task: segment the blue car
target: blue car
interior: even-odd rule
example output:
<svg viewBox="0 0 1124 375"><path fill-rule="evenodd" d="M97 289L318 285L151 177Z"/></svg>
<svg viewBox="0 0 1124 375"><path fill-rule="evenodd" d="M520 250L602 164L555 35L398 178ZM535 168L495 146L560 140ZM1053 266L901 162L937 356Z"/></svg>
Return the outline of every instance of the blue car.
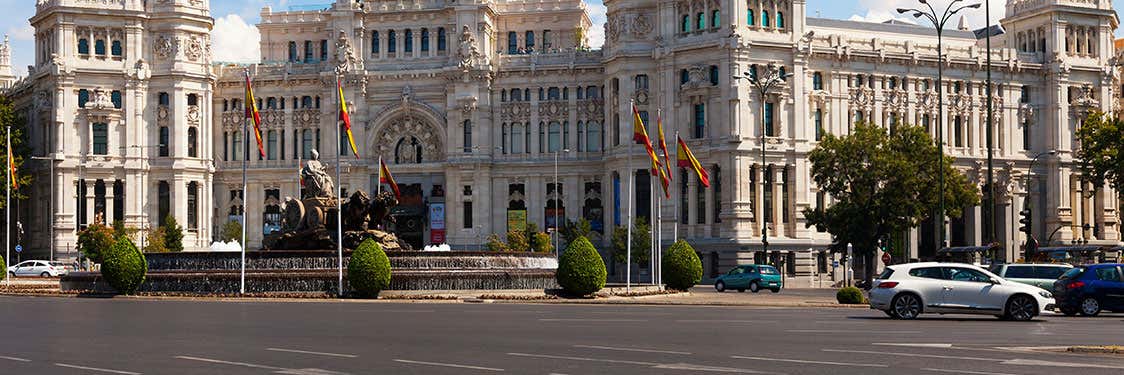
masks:
<svg viewBox="0 0 1124 375"><path fill-rule="evenodd" d="M747 289L754 293L756 293L763 289L768 289L774 293L778 293L782 287L782 283L780 274L776 268L768 265L741 265L732 269L727 273L718 277L715 283L715 289L719 292L723 292L728 289L732 289L743 292Z"/></svg>
<svg viewBox="0 0 1124 375"><path fill-rule="evenodd" d="M1079 314L1086 316L1095 316L1102 311L1124 312L1124 265L1118 264L1098 264L1077 267L1065 272L1054 284L1054 294L1058 307L1062 313L1068 316Z"/></svg>

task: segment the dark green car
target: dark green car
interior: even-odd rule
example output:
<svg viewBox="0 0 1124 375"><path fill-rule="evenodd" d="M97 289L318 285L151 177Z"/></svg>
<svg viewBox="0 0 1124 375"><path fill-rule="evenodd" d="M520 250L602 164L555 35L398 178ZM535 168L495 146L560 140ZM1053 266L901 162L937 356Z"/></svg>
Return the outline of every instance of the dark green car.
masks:
<svg viewBox="0 0 1124 375"><path fill-rule="evenodd" d="M741 265L732 269L727 273L718 277L715 283L715 289L719 292L723 292L728 289L733 289L743 293L747 289L754 293L758 292L762 289L768 289L775 293L779 292L782 288L781 277L777 269L772 266L766 265Z"/></svg>

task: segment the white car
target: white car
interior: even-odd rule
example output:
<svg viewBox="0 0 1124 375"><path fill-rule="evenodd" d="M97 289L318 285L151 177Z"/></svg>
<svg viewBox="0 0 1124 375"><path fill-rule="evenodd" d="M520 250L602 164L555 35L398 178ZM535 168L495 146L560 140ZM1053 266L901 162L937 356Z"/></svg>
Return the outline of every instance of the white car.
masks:
<svg viewBox="0 0 1124 375"><path fill-rule="evenodd" d="M28 260L9 267L7 272L12 276L27 276L58 277L67 274L68 270L64 263L60 262L52 262L41 260Z"/></svg>
<svg viewBox="0 0 1124 375"><path fill-rule="evenodd" d="M1029 321L1041 313L1053 311L1055 302L1052 293L1040 288L1003 279L977 266L966 264L933 262L905 264L890 266L875 280L869 293L870 308L883 311L896 319L914 319L923 313L986 314L1017 321Z"/></svg>

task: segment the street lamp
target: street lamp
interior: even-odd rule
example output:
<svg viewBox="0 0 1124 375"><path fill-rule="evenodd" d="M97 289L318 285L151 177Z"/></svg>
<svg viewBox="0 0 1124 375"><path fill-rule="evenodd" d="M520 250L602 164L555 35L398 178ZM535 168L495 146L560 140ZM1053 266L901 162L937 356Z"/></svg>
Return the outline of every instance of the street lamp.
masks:
<svg viewBox="0 0 1124 375"><path fill-rule="evenodd" d="M49 187L50 191L49 206L48 210L50 214L49 231L49 238L50 260L55 261L55 241L54 233L55 221L54 200L55 184L55 176L54 167L56 162L64 160L60 157L58 151L49 156L32 156L31 159L36 160L46 160L50 161L49 167L50 185Z"/></svg>
<svg viewBox="0 0 1124 375"><path fill-rule="evenodd" d="M943 30L948 21L957 13L965 9L976 9L980 8L980 2L956 7L957 4L965 0L954 0L939 14L927 0L918 0L921 4L925 5L928 11L911 8L899 8L895 10L900 14L911 13L913 17L920 19L924 17L935 27L938 41L938 74L937 83L938 111L937 140L939 152L937 158L938 165L937 172L939 176L939 209L934 218L939 234L937 238L937 249L943 248L945 241L945 228L944 224L945 210L945 180L943 170L943 150L944 146L943 133L944 128L943 115L943 68L944 64L943 47Z"/></svg>
<svg viewBox="0 0 1124 375"><path fill-rule="evenodd" d="M765 111L766 105L766 95L776 86L783 83L786 79L793 76L793 72L785 74L782 69L779 69L773 66L769 66L760 78L755 74L749 70L744 71L742 76L734 76L734 79L744 79L754 86L757 90L760 99L761 121L761 134L760 139L761 147L762 167L766 162L766 136L767 130L766 115ZM768 223L762 219L762 244L764 253L768 251Z"/></svg>
<svg viewBox="0 0 1124 375"><path fill-rule="evenodd" d="M555 219L554 224L554 249L557 257L560 256L559 245L559 237L560 235L559 230L560 224L559 205L562 193L562 191L559 185L559 173L558 175L559 156L562 152L569 153L570 149L559 149L554 154L554 182L555 200L554 215Z"/></svg>

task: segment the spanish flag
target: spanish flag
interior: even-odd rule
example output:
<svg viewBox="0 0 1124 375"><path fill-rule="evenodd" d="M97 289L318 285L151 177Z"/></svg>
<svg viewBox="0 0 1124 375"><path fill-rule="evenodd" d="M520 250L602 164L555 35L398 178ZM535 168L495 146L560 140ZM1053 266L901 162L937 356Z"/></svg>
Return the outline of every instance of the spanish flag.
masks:
<svg viewBox="0 0 1124 375"><path fill-rule="evenodd" d="M14 161L12 149L11 145L10 126L8 129L9 133L7 137L7 158L9 166L9 170L8 179L11 183L12 189L18 190L19 185L16 179L17 175L17 170L16 165Z"/></svg>
<svg viewBox="0 0 1124 375"><path fill-rule="evenodd" d="M252 85L248 69L245 73L245 82L246 86L245 97L245 115L247 119L252 119L253 121L254 134L256 139L261 159L265 157L264 147L261 130L262 120L256 104L256 100L252 90Z"/></svg>
<svg viewBox="0 0 1124 375"><path fill-rule="evenodd" d="M359 157L357 149L351 129L351 123L346 101L342 89L342 82L337 78L337 83L338 97L340 105L339 118L338 120L343 123L344 129L351 149L353 153L357 158Z"/></svg>
<svg viewBox="0 0 1124 375"><path fill-rule="evenodd" d="M635 116L634 123L634 141L643 144L652 162L652 175L655 176L662 175L663 173L662 167L658 157L655 152L648 136L643 120L635 106L633 106Z"/></svg>
<svg viewBox="0 0 1124 375"><path fill-rule="evenodd" d="M677 152L678 166L683 168L690 167L695 171L704 187L710 187L709 175L692 153L681 137L678 137L678 148Z"/></svg>
<svg viewBox="0 0 1124 375"><path fill-rule="evenodd" d="M400 190L397 184L387 166L384 161L380 159L379 180L379 184L388 184L394 193L396 198L401 198Z"/></svg>
<svg viewBox="0 0 1124 375"><path fill-rule="evenodd" d="M658 114L657 117L658 139L660 150L663 154L663 165L664 167L661 171L661 183L667 198L670 198L670 192L669 188L672 174L670 167L669 154L667 150L666 142L662 125L662 114Z"/></svg>

